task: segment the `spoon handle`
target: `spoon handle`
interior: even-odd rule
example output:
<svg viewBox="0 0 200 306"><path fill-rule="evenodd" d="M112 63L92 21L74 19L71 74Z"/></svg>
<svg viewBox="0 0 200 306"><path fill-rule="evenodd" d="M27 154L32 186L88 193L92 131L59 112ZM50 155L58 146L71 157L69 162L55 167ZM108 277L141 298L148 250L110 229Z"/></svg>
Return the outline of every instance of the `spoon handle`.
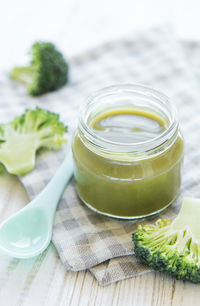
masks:
<svg viewBox="0 0 200 306"><path fill-rule="evenodd" d="M42 202L42 205L50 215L54 216L54 213L56 209L59 200L66 185L69 181L72 176L73 172L73 161L71 149L67 155L58 170L54 176L37 198L38 199L39 197Z"/></svg>

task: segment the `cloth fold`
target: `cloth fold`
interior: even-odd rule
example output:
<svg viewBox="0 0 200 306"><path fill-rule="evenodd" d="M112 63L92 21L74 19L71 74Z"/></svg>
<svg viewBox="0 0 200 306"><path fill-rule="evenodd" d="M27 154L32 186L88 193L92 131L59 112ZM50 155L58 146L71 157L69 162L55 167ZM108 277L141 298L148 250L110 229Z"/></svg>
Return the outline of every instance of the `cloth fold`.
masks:
<svg viewBox="0 0 200 306"><path fill-rule="evenodd" d="M200 196L199 182L200 172L200 149L197 145L199 141L198 132L200 128L199 112L200 108L199 98L200 94L199 83L196 76L199 74L191 68L191 64L188 59L188 53L191 57L193 47L182 45L165 29L155 29L142 33L130 36L115 42L106 44L71 60L70 64L71 70L70 83L63 89L36 99L28 97L22 87L8 80L6 76L2 77L0 84L2 91L1 98L1 105L5 110L5 121L23 112L25 108L39 106L55 112L59 112L62 120L68 125L71 135L77 125L78 110L87 95L93 91L109 85L124 83L140 83L148 85L165 93L177 107L186 144L185 149L185 162L181 192L180 196L171 207L164 211L159 217L174 217L179 209L180 198L184 195ZM152 270L135 259L131 233L137 229L137 223L128 221L118 221L103 217L91 211L81 203L76 193L73 178L64 192L57 209L52 241L56 248L66 270L78 271L88 269L101 285L107 285L113 282L149 272ZM20 178L32 200L45 186L55 173L62 161L70 145L57 152L42 151L38 154L36 168L30 173ZM158 216L142 222L154 222Z"/></svg>

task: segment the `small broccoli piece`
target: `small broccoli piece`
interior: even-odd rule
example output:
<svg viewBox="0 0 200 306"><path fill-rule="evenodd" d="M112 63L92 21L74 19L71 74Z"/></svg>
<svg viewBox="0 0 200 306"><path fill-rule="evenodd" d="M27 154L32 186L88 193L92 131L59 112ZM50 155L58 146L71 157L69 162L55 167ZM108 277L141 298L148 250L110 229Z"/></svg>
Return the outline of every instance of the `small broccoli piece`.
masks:
<svg viewBox="0 0 200 306"><path fill-rule="evenodd" d="M42 147L50 149L61 149L62 144L67 141L63 138L63 134L68 130L59 119L59 115L39 108L34 109L36 110L26 110L24 114L16 118L12 121L6 124L0 124L0 161L10 173L18 175L23 175L35 167L35 156L38 149Z"/></svg>
<svg viewBox="0 0 200 306"><path fill-rule="evenodd" d="M16 67L12 70L10 75L12 79L24 84L27 88L28 93L32 96L38 96L48 92L56 90L66 84L68 79L68 65L62 54L60 53L52 43L46 42L37 42L32 45L32 51L31 49L32 56L32 60L29 66L21 67Z"/></svg>
<svg viewBox="0 0 200 306"><path fill-rule="evenodd" d="M200 224L199 220L200 212L200 199L184 198L181 209L177 217L172 221L169 219L158 220L155 225L151 224L143 226L139 225L138 228L138 232L133 234L133 240L135 247L135 256L156 270L166 272L174 276L178 279L190 280L195 283L200 282Z"/></svg>

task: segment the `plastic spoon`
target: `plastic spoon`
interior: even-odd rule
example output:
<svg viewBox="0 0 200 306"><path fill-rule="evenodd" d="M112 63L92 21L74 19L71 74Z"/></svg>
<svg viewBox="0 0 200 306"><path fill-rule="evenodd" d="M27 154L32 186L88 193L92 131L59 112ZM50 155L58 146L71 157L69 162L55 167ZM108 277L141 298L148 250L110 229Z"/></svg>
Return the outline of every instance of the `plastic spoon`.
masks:
<svg viewBox="0 0 200 306"><path fill-rule="evenodd" d="M73 164L71 150L63 162L55 175L52 179L39 195L24 208L3 222L0 226L0 250L1 250L8 255L18 258L28 258L36 256L46 249L51 240L55 213L58 202L66 185L69 181L73 173Z"/></svg>

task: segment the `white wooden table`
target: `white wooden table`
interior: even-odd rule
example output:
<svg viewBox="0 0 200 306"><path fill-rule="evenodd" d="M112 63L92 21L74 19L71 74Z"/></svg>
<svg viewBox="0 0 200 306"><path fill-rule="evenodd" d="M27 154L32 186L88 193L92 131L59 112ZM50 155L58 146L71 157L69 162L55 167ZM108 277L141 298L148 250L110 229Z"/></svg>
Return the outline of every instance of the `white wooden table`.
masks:
<svg viewBox="0 0 200 306"><path fill-rule="evenodd" d="M1 4L0 17L0 37L1 45L0 70L9 68L16 64L22 64L27 58L25 54L32 43L37 39L53 40L67 56L72 56L82 52L106 41L115 39L131 31L139 29L146 29L155 25L170 23L179 36L189 39L194 38L200 39L199 24L199 16L200 2L196 0L142 0L108 0L38 0L30 1L20 0L16 1L8 0ZM90 305L100 305L104 306L115 305L156 305L160 306L169 305L179 306L186 305L199 305L200 295L199 286L188 282L177 281L163 274L153 273L123 281L106 287L100 287L93 277L87 272L74 273L65 271L53 246L51 244L47 251L36 259L24 260L13 259L0 254L0 306L19 306L26 305L30 306ZM0 222L25 205L28 200L23 187L15 177L3 174L0 178Z"/></svg>

